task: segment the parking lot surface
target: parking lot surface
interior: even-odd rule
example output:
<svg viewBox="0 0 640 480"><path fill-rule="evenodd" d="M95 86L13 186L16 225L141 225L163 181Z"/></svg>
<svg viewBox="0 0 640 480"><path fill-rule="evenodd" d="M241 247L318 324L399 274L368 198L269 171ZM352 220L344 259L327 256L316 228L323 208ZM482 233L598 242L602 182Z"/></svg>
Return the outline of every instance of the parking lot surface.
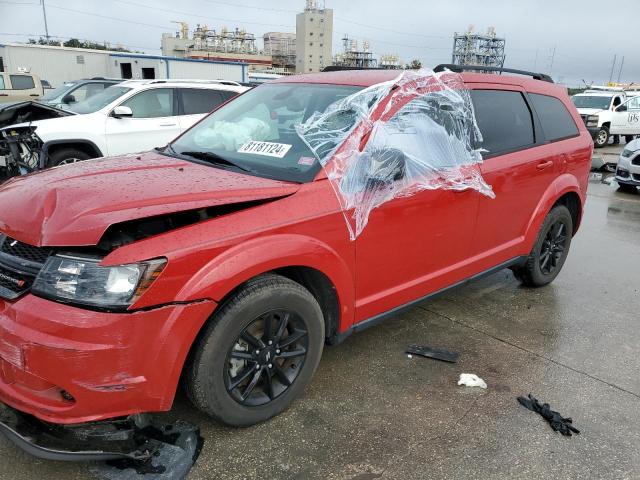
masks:
<svg viewBox="0 0 640 480"><path fill-rule="evenodd" d="M240 430L221 427L195 411L181 394L169 417L185 419L199 425L206 443L189 479L272 479L481 478L591 478L628 479L640 477L640 365L639 344L640 196L616 192L616 185L594 180L590 186L585 216L563 271L552 285L539 289L522 289L508 269L447 294L377 326L348 338L342 345L326 348L318 371L307 393L288 411L267 423ZM0 479L61 478L70 479L91 478L90 465L49 462L33 459L0 437ZM542 418L519 405L515 397L531 393L574 421L582 433L569 439L558 435ZM404 354L404 348L413 342L460 352L459 363L451 364ZM488 383L488 390L456 386L459 373L476 373Z"/></svg>

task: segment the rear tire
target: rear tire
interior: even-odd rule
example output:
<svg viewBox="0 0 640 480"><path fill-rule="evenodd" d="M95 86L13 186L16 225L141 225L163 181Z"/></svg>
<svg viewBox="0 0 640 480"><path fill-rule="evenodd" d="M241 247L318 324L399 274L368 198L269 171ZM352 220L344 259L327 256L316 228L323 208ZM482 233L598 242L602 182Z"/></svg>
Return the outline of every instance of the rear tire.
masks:
<svg viewBox="0 0 640 480"><path fill-rule="evenodd" d="M76 148L66 147L55 151L49 155L49 166L52 167L68 164L75 163L92 158L92 156L83 151Z"/></svg>
<svg viewBox="0 0 640 480"><path fill-rule="evenodd" d="M608 142L610 137L609 133L609 129L605 126L602 126L598 132L594 140L594 146L597 148L601 148L607 145Z"/></svg>
<svg viewBox="0 0 640 480"><path fill-rule="evenodd" d="M625 135L625 141L627 144L634 140L635 136L636 135Z"/></svg>
<svg viewBox="0 0 640 480"><path fill-rule="evenodd" d="M537 238L524 266L513 269L515 277L526 286L533 287L540 287L548 284L554 280L561 270L567 257L571 242L573 230L573 222L569 210L563 205L558 205L551 210L545 219L541 227Z"/></svg>
<svg viewBox="0 0 640 480"><path fill-rule="evenodd" d="M248 426L267 420L283 411L300 395L311 379L321 358L324 342L324 320L320 306L311 293L299 284L279 275L269 274L254 278L224 303L205 326L194 347L185 369L185 383L188 396L197 408L223 423L232 426Z"/></svg>

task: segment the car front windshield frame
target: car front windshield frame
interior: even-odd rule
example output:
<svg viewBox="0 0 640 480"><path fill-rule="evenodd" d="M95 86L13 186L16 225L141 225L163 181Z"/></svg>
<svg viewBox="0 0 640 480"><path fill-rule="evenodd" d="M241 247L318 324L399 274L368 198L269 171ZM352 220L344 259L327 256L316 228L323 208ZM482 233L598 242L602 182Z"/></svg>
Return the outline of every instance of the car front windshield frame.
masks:
<svg viewBox="0 0 640 480"><path fill-rule="evenodd" d="M328 106L361 90L362 86L306 83L275 82L262 85L246 92L216 110L168 145L163 153L219 168L239 171L266 178L298 183L306 183L313 180L323 166L296 131L296 126L304 122L315 113L325 111Z"/></svg>
<svg viewBox="0 0 640 480"><path fill-rule="evenodd" d="M132 90L132 88L115 85L105 89L101 92L75 104L66 107L67 109L79 114L86 114L93 113L98 111L119 99Z"/></svg>
<svg viewBox="0 0 640 480"><path fill-rule="evenodd" d="M613 96L585 95L576 95L572 97L574 105L578 108L582 108L601 109L601 110L608 109L611 102Z"/></svg>

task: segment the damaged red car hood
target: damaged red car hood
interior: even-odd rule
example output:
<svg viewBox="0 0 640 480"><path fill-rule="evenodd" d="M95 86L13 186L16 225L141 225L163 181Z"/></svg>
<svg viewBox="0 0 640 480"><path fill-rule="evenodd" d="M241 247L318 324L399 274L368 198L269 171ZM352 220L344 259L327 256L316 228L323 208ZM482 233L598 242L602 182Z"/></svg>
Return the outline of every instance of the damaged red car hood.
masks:
<svg viewBox="0 0 640 480"><path fill-rule="evenodd" d="M0 188L0 231L22 242L38 246L73 246L96 245L108 227L121 222L194 209L287 196L299 190L299 184L284 182L237 173L151 152L146 154L91 160L12 179Z"/></svg>

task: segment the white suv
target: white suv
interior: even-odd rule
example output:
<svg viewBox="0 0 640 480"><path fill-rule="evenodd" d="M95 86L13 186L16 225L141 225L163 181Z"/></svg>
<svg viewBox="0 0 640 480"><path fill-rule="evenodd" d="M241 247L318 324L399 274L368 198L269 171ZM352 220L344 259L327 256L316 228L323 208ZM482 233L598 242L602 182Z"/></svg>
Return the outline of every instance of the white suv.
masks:
<svg viewBox="0 0 640 480"><path fill-rule="evenodd" d="M130 80L108 88L102 92L68 108L74 113L60 118L48 119L13 125L4 129L2 133L10 132L14 137L18 135L23 157L19 161L33 168L44 168L104 156L111 156L148 150L164 145L194 124L219 105L249 89L235 82L224 81L168 80ZM29 158L23 158L27 151Z"/></svg>

